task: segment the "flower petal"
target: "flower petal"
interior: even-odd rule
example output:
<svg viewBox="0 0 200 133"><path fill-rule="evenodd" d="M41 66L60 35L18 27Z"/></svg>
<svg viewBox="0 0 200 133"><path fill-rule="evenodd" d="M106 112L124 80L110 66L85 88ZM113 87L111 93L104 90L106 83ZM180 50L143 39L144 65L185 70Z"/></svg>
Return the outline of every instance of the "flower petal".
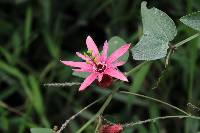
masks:
<svg viewBox="0 0 200 133"><path fill-rule="evenodd" d="M130 46L130 44L126 44L122 46L112 53L108 59L107 62L109 64L115 61L124 54L126 53Z"/></svg>
<svg viewBox="0 0 200 133"><path fill-rule="evenodd" d="M88 60L89 62L90 58L78 52L76 52L76 55L84 60Z"/></svg>
<svg viewBox="0 0 200 133"><path fill-rule="evenodd" d="M93 73L89 75L84 81L81 85L79 89L79 91L83 91L85 89L97 78L98 74L94 73Z"/></svg>
<svg viewBox="0 0 200 133"><path fill-rule="evenodd" d="M99 54L99 53L98 49L92 38L89 36L88 36L86 40L86 42L88 50L91 50L94 57L95 56Z"/></svg>
<svg viewBox="0 0 200 133"><path fill-rule="evenodd" d="M63 64L68 66L81 68L86 69L90 68L92 67L88 64L84 62L80 62L68 61L61 61Z"/></svg>
<svg viewBox="0 0 200 133"><path fill-rule="evenodd" d="M108 48L108 42L106 40L103 47L102 55L101 56L101 60L102 62L106 60L107 56Z"/></svg>
<svg viewBox="0 0 200 133"><path fill-rule="evenodd" d="M93 72L93 69L72 69L73 71L78 72Z"/></svg>
<svg viewBox="0 0 200 133"><path fill-rule="evenodd" d="M108 69L103 73L109 75L113 77L121 80L125 81L129 82L128 81L127 77L123 75L124 74L119 71L113 68L110 68Z"/></svg>
<svg viewBox="0 0 200 133"><path fill-rule="evenodd" d="M126 63L123 61L117 61L113 63L112 62L112 67L116 67L124 65Z"/></svg>

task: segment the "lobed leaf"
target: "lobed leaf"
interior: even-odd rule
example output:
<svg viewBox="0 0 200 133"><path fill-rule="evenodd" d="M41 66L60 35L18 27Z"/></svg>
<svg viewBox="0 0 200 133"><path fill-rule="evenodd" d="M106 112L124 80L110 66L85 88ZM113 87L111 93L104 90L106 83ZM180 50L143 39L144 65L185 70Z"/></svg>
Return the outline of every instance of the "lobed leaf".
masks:
<svg viewBox="0 0 200 133"><path fill-rule="evenodd" d="M133 59L138 60L154 60L162 58L166 56L168 47L168 43L173 40L177 33L176 27L173 21L167 14L160 10L154 7L149 9L146 7L147 3L148 2L142 2L141 6L141 10L143 27L143 35L140 40L132 49Z"/></svg>
<svg viewBox="0 0 200 133"><path fill-rule="evenodd" d="M168 43L167 41L163 41L158 39L153 36L147 35L143 35L139 42L135 45L133 49L132 48L133 58L136 60L154 60L162 58L166 56L168 47Z"/></svg>
<svg viewBox="0 0 200 133"><path fill-rule="evenodd" d="M191 14L184 16L180 18L180 21L186 25L198 31L200 31L200 11L196 12L195 12Z"/></svg>
<svg viewBox="0 0 200 133"><path fill-rule="evenodd" d="M143 30L144 34L151 35L152 35L157 38L164 41L169 41L173 40L177 33L177 32L175 24L171 18L164 12L154 7L149 9L146 7L147 3L148 2L142 2L141 6L141 10L143 26Z"/></svg>

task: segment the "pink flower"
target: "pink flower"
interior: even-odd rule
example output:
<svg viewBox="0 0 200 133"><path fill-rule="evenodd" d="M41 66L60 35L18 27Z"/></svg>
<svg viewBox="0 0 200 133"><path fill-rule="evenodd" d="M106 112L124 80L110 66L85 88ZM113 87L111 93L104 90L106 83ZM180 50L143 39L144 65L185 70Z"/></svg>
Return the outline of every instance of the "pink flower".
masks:
<svg viewBox="0 0 200 133"><path fill-rule="evenodd" d="M113 124L115 125L102 125L99 130L99 133L121 133L123 131L123 127L122 126L118 124Z"/></svg>
<svg viewBox="0 0 200 133"><path fill-rule="evenodd" d="M81 62L65 61L60 61L64 64L68 66L74 67L76 69L72 69L76 72L87 72L91 74L84 80L79 89L79 91L81 91L88 87L95 79L98 79L99 83L102 79L103 75L108 75L115 78L119 79L123 81L127 81L128 83L128 79L124 76L124 74L119 71L118 71L117 67L122 65L126 62L120 61L117 59L127 52L130 46L130 44L125 44L112 53L108 58L107 55L107 54L109 46L107 41L105 41L102 53L100 54L98 49L92 38L89 35L86 40L87 48L88 48L88 52L83 54L76 52L77 56L85 60L85 62Z"/></svg>

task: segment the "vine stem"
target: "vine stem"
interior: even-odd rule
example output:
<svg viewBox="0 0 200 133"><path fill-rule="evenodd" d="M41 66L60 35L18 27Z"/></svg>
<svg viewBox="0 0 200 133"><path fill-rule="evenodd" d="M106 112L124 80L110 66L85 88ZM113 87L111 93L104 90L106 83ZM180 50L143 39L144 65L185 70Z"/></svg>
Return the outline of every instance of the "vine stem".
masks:
<svg viewBox="0 0 200 133"><path fill-rule="evenodd" d="M200 33L197 33L193 35L178 43L173 46L175 48L177 48L186 43L189 41L190 41L195 38L199 36L200 36Z"/></svg>
<svg viewBox="0 0 200 133"><path fill-rule="evenodd" d="M170 57L173 51L174 50L170 49L166 57L165 64L165 68L167 68L167 65L168 67Z"/></svg>
<svg viewBox="0 0 200 133"><path fill-rule="evenodd" d="M158 102L166 105L174 109L179 111L188 116L192 116L190 114L179 108L166 102L162 101L161 100L150 97L144 95L131 92L124 91L120 91L120 93L128 94L133 95L144 98Z"/></svg>
<svg viewBox="0 0 200 133"><path fill-rule="evenodd" d="M48 83L42 84L46 87L64 87L69 86L80 85L80 83L76 82L70 82L72 83L64 82L62 83Z"/></svg>
<svg viewBox="0 0 200 133"><path fill-rule="evenodd" d="M96 114L86 123L75 133L80 133L86 128L94 121L96 120L96 118L100 116L104 111L111 101L113 96L118 90L120 87L119 83L117 86L112 92L106 100L102 106Z"/></svg>
<svg viewBox="0 0 200 133"><path fill-rule="evenodd" d="M56 133L60 133L64 130L71 120L73 120L80 114L85 110L87 109L98 102L105 98L105 97L106 96L102 97L96 100L85 107L77 113L76 114L72 116L63 123L61 127Z"/></svg>
<svg viewBox="0 0 200 133"><path fill-rule="evenodd" d="M165 64L165 68L168 66L170 57L171 55L174 51L175 50L179 47L188 42L194 39L195 38L200 36L200 33L197 33L185 39L180 42L175 44L176 45L170 45L170 49L166 57Z"/></svg>
<svg viewBox="0 0 200 133"><path fill-rule="evenodd" d="M152 61L145 61L143 62L129 71L124 74L127 76L131 75L131 74L136 72L142 67L147 64L151 62Z"/></svg>
<svg viewBox="0 0 200 133"><path fill-rule="evenodd" d="M184 118L188 118L200 120L200 117L195 116L181 115L175 115L173 116L168 116L158 117L150 119L149 119L142 121L135 122L129 123L122 125L124 128L131 127L136 126L134 125L139 125L151 122L156 122L154 121L168 119L177 118L181 119Z"/></svg>
<svg viewBox="0 0 200 133"><path fill-rule="evenodd" d="M140 121L127 123L123 124L120 124L123 128L127 128L132 127L136 125L147 124L145 123L154 122L160 120L170 119L177 118L181 119L184 118L189 118L193 119L200 120L200 117L195 116L181 115L170 115L172 116L167 116L157 117L153 118ZM111 125L115 125L116 123L114 123L108 120L103 117L101 118L107 123ZM117 123L118 124L120 123Z"/></svg>

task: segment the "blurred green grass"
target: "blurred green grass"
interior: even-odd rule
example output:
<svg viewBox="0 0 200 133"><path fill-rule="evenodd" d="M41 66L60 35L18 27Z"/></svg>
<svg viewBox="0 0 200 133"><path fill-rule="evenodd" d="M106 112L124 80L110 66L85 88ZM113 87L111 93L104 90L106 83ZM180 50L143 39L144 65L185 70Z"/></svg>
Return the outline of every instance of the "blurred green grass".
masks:
<svg viewBox="0 0 200 133"><path fill-rule="evenodd" d="M96 41L98 46L102 46L104 41L115 35L119 36L130 42L134 45L138 40L142 32L140 12L140 6L141 0L98 0L94 1L80 0L69 0L65 1L47 0L1 0L0 5L0 101L4 103L0 107L0 132L10 133L15 132L19 133L28 132L31 127L52 127L55 125L60 125L66 119L97 98L111 90L103 90L95 86L90 87L84 92L78 93L78 87L52 88L43 87L43 83L55 82L78 81L83 81L71 75L71 69L60 64L59 59L72 60L78 60L74 55L75 51L85 51L85 39L87 35L91 35ZM199 106L200 90L199 76L200 74L200 39L198 38L177 50L171 58L171 63L159 85L154 90L155 83L164 69L164 60L160 60L154 61L151 65L145 66L134 75L130 75L130 88L125 84L122 89L140 93L150 96L155 97L189 111L198 115L199 113L187 108L187 103L190 102ZM118 93L106 110L105 114L122 123L139 120L166 114L170 115L177 114L178 112L156 103L135 97L126 96ZM178 21L180 17L194 11L200 10L200 4L199 0L165 0L161 1L157 0L149 1L149 6L154 6L164 11L172 17L176 23L179 33L174 42L175 43L193 34L193 32ZM160 133L164 132L179 133L195 133L200 131L199 121L189 120L169 120L161 121L147 125L142 125L127 129L123 132L128 133L136 132L143 133ZM78 119L74 120L66 130L68 132L73 133L97 111L101 105L100 103L82 114ZM121 69L127 71L140 62L134 61L130 57L130 61ZM94 125L87 129L88 133L94 131ZM11 107L22 113L16 114Z"/></svg>

